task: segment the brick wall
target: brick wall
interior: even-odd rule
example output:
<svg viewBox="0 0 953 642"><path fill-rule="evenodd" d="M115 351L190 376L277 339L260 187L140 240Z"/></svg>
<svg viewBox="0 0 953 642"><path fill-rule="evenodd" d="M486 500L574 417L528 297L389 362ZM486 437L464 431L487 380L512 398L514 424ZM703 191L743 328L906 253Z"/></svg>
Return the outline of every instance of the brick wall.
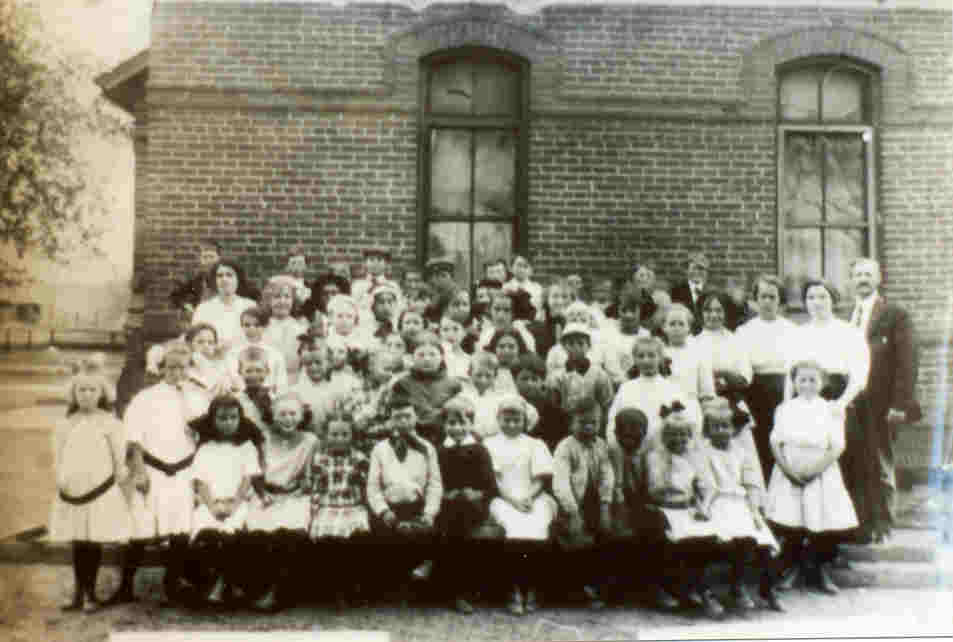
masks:
<svg viewBox="0 0 953 642"><path fill-rule="evenodd" d="M501 6L436 6L419 13L402 6L196 2L161 2L155 7L145 126L149 144L137 170L137 268L153 281L147 297L152 331L168 328L169 316L163 305L173 278L181 278L193 262L195 238L218 237L258 280L276 271L289 244L305 241L316 263L345 259L358 266L361 247L374 243L394 251L397 269L416 262L418 58L455 45L502 47L531 61L528 245L542 279L570 270L603 274L622 272L636 259L655 261L663 278L674 278L689 251L706 250L714 261L716 279L745 278L756 271L776 270L776 199L775 66L802 56L843 53L879 68L882 90L878 142L878 228L888 296L911 308L922 338L921 398L931 411L943 410L941 382L953 380L944 348L950 341L953 223L953 17L946 11L628 6L555 6L520 16Z"/></svg>

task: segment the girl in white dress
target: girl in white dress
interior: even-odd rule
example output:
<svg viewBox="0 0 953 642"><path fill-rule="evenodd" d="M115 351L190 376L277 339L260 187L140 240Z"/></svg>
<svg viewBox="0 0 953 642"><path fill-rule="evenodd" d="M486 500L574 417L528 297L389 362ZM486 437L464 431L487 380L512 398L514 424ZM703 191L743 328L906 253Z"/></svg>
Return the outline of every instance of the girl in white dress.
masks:
<svg viewBox="0 0 953 642"><path fill-rule="evenodd" d="M762 513L764 487L757 455L743 445L737 437L748 421L747 413L733 411L727 399L718 397L705 405L703 433L708 440L702 452L705 469L711 488L707 509L719 533L719 540L729 544L734 566L734 599L739 608L751 610L755 605L744 584L744 572L755 558L762 570L761 595L774 610L784 611L773 588L777 569L770 559L779 552L779 545L764 520Z"/></svg>
<svg viewBox="0 0 953 642"><path fill-rule="evenodd" d="M644 456L648 512L646 516L647 530L652 530L648 524L651 514L659 518L655 526L657 540L664 571L663 580L667 591L690 602L700 603L710 617L719 617L725 611L704 580L706 566L717 559L720 555L718 522L713 522L709 510L710 485L704 469L704 460L698 449L689 448L696 430L684 405L679 400L663 406L659 411L663 422L661 433L662 447L650 449Z"/></svg>
<svg viewBox="0 0 953 642"><path fill-rule="evenodd" d="M300 367L298 354L299 336L308 331L308 323L295 317L295 295L297 284L295 278L287 275L278 275L269 279L262 291L262 306L270 315L263 334L263 341L280 351L284 358L287 374L287 382L290 387L298 380Z"/></svg>
<svg viewBox="0 0 953 642"><path fill-rule="evenodd" d="M212 400L207 415L189 424L198 437L198 446L189 472L196 498L192 519L189 555L205 574L205 598L212 603L220 603L225 599L227 587L237 581L242 565L239 558L243 543L238 533L246 528L249 506L248 500L253 478L260 475L259 456L261 437L256 427L244 417L240 403L233 395L222 395Z"/></svg>
<svg viewBox="0 0 953 642"><path fill-rule="evenodd" d="M95 588L104 543L120 542L129 538L131 531L131 518L128 505L117 483L124 481L128 474L124 461L124 448L121 424L110 411L113 394L102 372L101 362L91 358L76 365L70 387L70 404L64 419L57 423L53 435L53 448L57 493L54 498L50 518L50 540L57 542L71 542L75 583L73 600L62 608L70 610L94 611L97 607Z"/></svg>
<svg viewBox="0 0 953 642"><path fill-rule="evenodd" d="M252 501L248 517L248 529L255 535L254 539L259 548L257 558L264 563L259 576L267 579L267 586L255 604L258 609L272 610L279 605L280 585L290 574L305 547L311 508L310 493L309 463L318 446L318 439L311 431L311 413L295 393L286 393L275 401L273 408L273 421L265 435L263 451L264 466L262 483L257 487L257 498Z"/></svg>
<svg viewBox="0 0 953 642"><path fill-rule="evenodd" d="M662 422L659 412L662 406L669 404L674 400L683 398L681 388L667 376L662 373L664 353L664 346L659 338L648 336L637 338L634 344L632 358L633 366L629 374L634 377L620 386L608 411L606 431L608 445L612 448L619 447L615 432L615 417L623 408L639 408L648 418L647 432L640 448L643 452L661 445L660 437ZM700 413L694 401L684 405L691 405L692 413ZM620 476L622 471L616 470Z"/></svg>
<svg viewBox="0 0 953 642"><path fill-rule="evenodd" d="M508 567L513 570L513 586L508 608L514 614L536 611L537 606L536 586L541 578L539 564L544 543L548 540L550 527L558 508L554 498L544 488L553 476L553 459L545 443L526 434L530 428L529 404L516 394L503 397L498 403L497 416L501 433L488 438L483 442L490 454L497 480L499 496L491 501L489 509L493 519L503 527L508 545Z"/></svg>
<svg viewBox="0 0 953 642"><path fill-rule="evenodd" d="M173 340L164 350L160 365L164 380L139 392L127 407L124 419L129 464L138 490L129 498L133 511L136 541L131 542L123 567L122 585L116 597L122 601L131 601L134 575L144 553L144 541L156 538L168 538L169 542L164 561L166 570L163 581L166 598L173 601L180 596L180 581L185 570L185 560L191 528L194 497L189 469L193 462L195 450L195 436L188 423L197 416L190 402L192 384L186 378L192 350L183 342Z"/></svg>
<svg viewBox="0 0 953 642"><path fill-rule="evenodd" d="M830 577L830 568L838 542L844 538L845 532L859 525L856 513L843 481L838 461L845 448L845 417L843 407L836 401L825 400L820 394L825 382L825 372L816 361L801 361L792 366L791 375L796 396L778 407L770 442L777 462L770 479L767 517L786 540L784 556L787 565L799 564L807 553L818 563L820 588L825 592L834 594L839 590ZM805 536L809 541L807 549L801 550Z"/></svg>
<svg viewBox="0 0 953 642"><path fill-rule="evenodd" d="M683 400L702 403L715 396L715 386L711 359L711 355L699 347L695 338L690 335L694 317L691 311L681 303L669 305L662 314L662 328L666 338L665 357L669 364L671 381L681 387ZM693 415L692 422L699 430L702 423L699 405L692 409Z"/></svg>

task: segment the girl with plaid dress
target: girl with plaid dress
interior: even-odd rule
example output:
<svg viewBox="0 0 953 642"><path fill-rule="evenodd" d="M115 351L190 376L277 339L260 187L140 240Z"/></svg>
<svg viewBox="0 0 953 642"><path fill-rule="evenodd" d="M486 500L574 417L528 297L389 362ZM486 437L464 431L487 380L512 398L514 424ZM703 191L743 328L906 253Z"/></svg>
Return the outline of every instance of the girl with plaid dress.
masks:
<svg viewBox="0 0 953 642"><path fill-rule="evenodd" d="M336 578L337 603L341 609L360 596L360 587L366 576L364 560L368 559L363 550L370 531L369 513L366 504L366 490L370 459L353 444L354 420L346 411L340 411L330 416L324 431L326 438L324 449L315 453L310 463L311 493L311 517L309 532L311 540L316 543L322 569L327 576Z"/></svg>

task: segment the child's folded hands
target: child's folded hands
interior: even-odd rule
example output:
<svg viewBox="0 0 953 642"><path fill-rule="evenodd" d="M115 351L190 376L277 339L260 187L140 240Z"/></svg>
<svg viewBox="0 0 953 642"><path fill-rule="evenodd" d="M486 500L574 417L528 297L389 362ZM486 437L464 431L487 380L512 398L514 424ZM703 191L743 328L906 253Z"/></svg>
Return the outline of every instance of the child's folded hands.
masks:
<svg viewBox="0 0 953 642"><path fill-rule="evenodd" d="M463 495L467 501L473 502L477 502L482 500L484 495L483 491L473 488L468 487L461 490Z"/></svg>

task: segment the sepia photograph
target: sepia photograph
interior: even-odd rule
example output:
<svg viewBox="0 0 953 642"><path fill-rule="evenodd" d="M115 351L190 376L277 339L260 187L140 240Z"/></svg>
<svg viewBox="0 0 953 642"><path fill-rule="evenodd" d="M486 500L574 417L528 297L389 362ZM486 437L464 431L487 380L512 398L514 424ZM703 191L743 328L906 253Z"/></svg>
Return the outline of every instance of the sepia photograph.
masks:
<svg viewBox="0 0 953 642"><path fill-rule="evenodd" d="M337 641L629 640L953 636L953 2L944 0L0 0L0 637L16 642Z"/></svg>

